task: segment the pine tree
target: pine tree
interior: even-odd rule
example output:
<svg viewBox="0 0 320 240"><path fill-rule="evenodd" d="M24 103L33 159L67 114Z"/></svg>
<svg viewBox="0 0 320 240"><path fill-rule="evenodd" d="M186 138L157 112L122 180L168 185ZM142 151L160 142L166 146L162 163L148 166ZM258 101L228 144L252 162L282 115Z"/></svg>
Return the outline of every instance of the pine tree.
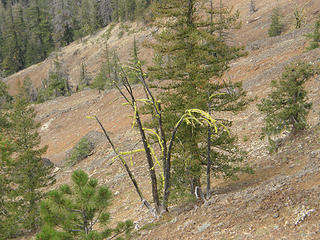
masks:
<svg viewBox="0 0 320 240"><path fill-rule="evenodd" d="M5 53L3 48L4 44L4 31L5 15L5 10L3 5L1 1L0 2L0 66L1 66L3 61L4 55ZM0 78L1 78L3 74L4 74L2 70L0 70Z"/></svg>
<svg viewBox="0 0 320 240"><path fill-rule="evenodd" d="M126 11L126 20L133 21L135 19L136 5L136 1L134 0L127 0L125 1Z"/></svg>
<svg viewBox="0 0 320 240"><path fill-rule="evenodd" d="M118 68L116 64L118 57L114 51L112 57L107 43L106 45L105 52L105 62L101 65L100 70L98 74L94 79L92 85L92 87L98 89L99 91L107 89L112 87L113 85L113 81L119 82L118 81L117 68Z"/></svg>
<svg viewBox="0 0 320 240"><path fill-rule="evenodd" d="M314 28L314 30L312 34L308 34L307 37L311 39L312 39L308 48L306 49L311 50L318 48L319 47L320 37L320 16L319 18L316 22Z"/></svg>
<svg viewBox="0 0 320 240"><path fill-rule="evenodd" d="M127 73L128 79L131 84L134 84L139 82L139 73L138 75L135 69L138 64L142 65L143 67L144 63L144 62L139 60L138 56L139 52L139 50L137 44L136 38L134 37L133 43L133 47L131 55L129 61L128 65L125 69L125 70Z"/></svg>
<svg viewBox="0 0 320 240"><path fill-rule="evenodd" d="M14 236L16 234L17 230L15 226L15 223L17 219L14 210L14 198L12 194L14 190L12 186L14 182L12 178L12 164L13 144L8 140L3 131L1 131L0 136L0 193L1 191L0 200L0 239L7 239ZM2 127L0 121L0 129Z"/></svg>
<svg viewBox="0 0 320 240"><path fill-rule="evenodd" d="M79 19L81 31L81 36L85 36L91 34L96 30L98 29L97 16L96 17L97 12L95 11L94 4L92 0L82 0L79 14Z"/></svg>
<svg viewBox="0 0 320 240"><path fill-rule="evenodd" d="M45 187L52 185L54 182L54 176L52 173L52 167L45 166L41 156L47 151L47 146L39 148L40 142L40 137L37 131L39 124L34 121L36 114L34 109L28 105L28 101L26 97L22 92L15 100L12 111L8 114L9 124L8 137L14 142L13 146L15 155L13 165L14 169L12 172L16 186L14 193L16 204L15 213L18 220L16 227L17 229L34 231L37 230L40 224L39 213L39 204L44 194L42 190Z"/></svg>
<svg viewBox="0 0 320 240"><path fill-rule="evenodd" d="M0 112L4 110L4 108L5 110L7 105L12 99L12 98L9 94L7 90L8 87L7 86L0 78Z"/></svg>
<svg viewBox="0 0 320 240"><path fill-rule="evenodd" d="M86 86L89 86L90 78L88 75L86 65L83 61L81 64L80 71L80 85L88 87Z"/></svg>
<svg viewBox="0 0 320 240"><path fill-rule="evenodd" d="M51 22L53 29L53 38L55 43L58 47L67 45L67 44L71 43L74 39L74 29L76 29L75 24L76 26L76 13L75 15L73 11L77 11L79 9L78 8L73 1L69 0L53 0L50 6Z"/></svg>
<svg viewBox="0 0 320 240"><path fill-rule="evenodd" d="M38 92L38 100L41 102L48 100L48 99L57 97L62 96L66 96L71 94L71 90L69 85L68 74L64 71L62 63L58 60L60 59L56 59L53 63L53 64L50 71L49 70L48 78L42 82L43 86L42 87Z"/></svg>
<svg viewBox="0 0 320 240"><path fill-rule="evenodd" d="M307 93L304 89L304 83L310 79L314 75L314 71L311 65L309 64L298 62L300 63L295 63L286 67L279 81L272 81L271 88L272 86L272 91L267 98L263 99L259 105L258 103L258 109L265 114L265 125L262 129L262 138L267 137L269 141L271 151L277 147L275 141L272 137L277 136L287 130L293 137L299 130L304 130L307 126L306 117L312 105L311 103L307 102Z"/></svg>
<svg viewBox="0 0 320 240"><path fill-rule="evenodd" d="M113 14L112 7L112 0L101 0L99 3L99 11L102 22L102 26L107 26L110 22L111 24L112 18L112 12Z"/></svg>
<svg viewBox="0 0 320 240"><path fill-rule="evenodd" d="M219 78L228 68L229 61L241 55L240 49L235 47L231 47L226 44L222 32L236 25L238 14L234 14L222 7L217 11L212 8L207 10L209 14L204 18L200 18L200 2L192 0L188 1L161 1L155 8L160 19L157 23L160 28L165 30L155 35L156 44L151 44L155 51L161 64L154 65L150 70L150 75L151 79L164 79L169 80L161 87L164 91L159 95L164 107L163 121L166 125L166 131L171 131L175 124L186 109L200 109L207 112L211 96L222 94L222 89L228 87L222 82L213 82L211 78ZM207 145L207 135L198 125L191 128L184 123L180 128L178 136L182 143L181 147L175 147L176 154L173 163L173 178L176 177L176 187L181 187L185 189L188 183L191 193L195 192L196 187L201 187L201 177L203 158L203 153L200 145ZM211 169L224 172L224 168L216 168L212 165ZM231 102L235 103L242 94L238 94ZM166 21L168 17L172 20Z"/></svg>
<svg viewBox="0 0 320 240"><path fill-rule="evenodd" d="M273 11L271 18L271 23L270 27L268 31L268 35L271 37L277 36L280 35L283 29L283 24L281 23L280 14L280 10L278 8L274 8Z"/></svg>
<svg viewBox="0 0 320 240"><path fill-rule="evenodd" d="M1 191L0 200L0 239L7 239L15 235L16 229L14 224L16 220L14 212L14 198L12 194L13 190L14 183L14 179L12 177L12 167L13 159L12 155L14 151L12 141L8 137L8 129L10 128L6 112L9 108L11 99L7 91L7 87L0 79L0 193Z"/></svg>
<svg viewBox="0 0 320 240"><path fill-rule="evenodd" d="M48 18L48 12L46 9L47 6L43 0L30 0L29 6L27 10L28 30L29 35L27 47L26 58L26 65L29 66L35 63L37 63L45 59L49 54L49 53L53 51L54 46L51 32L52 30Z"/></svg>
<svg viewBox="0 0 320 240"><path fill-rule="evenodd" d="M8 8L6 12L5 24L5 28L3 32L3 36L4 42L2 47L3 57L2 67L6 74L11 74L18 71L23 69L25 66L25 58L24 56L26 47L25 26L23 16L23 11L20 4L12 5L10 0L7 4Z"/></svg>
<svg viewBox="0 0 320 240"><path fill-rule="evenodd" d="M119 1L117 0L111 0L112 16L112 21L114 22L118 22L120 21L119 10L120 12Z"/></svg>
<svg viewBox="0 0 320 240"><path fill-rule="evenodd" d="M41 204L41 216L44 222L44 226L41 232L37 235L37 239L45 240L56 239L92 239L97 240L104 239L110 236L114 233L114 237L124 233L128 235L132 227L132 221L120 222L115 229L108 228L107 225L109 218L109 214L106 210L110 203L112 197L112 193L107 186L98 186L98 182L97 179L91 178L82 170L73 171L72 178L73 187L65 184L59 187L61 188L49 192L45 200ZM92 229L98 223L103 230L99 232Z"/></svg>

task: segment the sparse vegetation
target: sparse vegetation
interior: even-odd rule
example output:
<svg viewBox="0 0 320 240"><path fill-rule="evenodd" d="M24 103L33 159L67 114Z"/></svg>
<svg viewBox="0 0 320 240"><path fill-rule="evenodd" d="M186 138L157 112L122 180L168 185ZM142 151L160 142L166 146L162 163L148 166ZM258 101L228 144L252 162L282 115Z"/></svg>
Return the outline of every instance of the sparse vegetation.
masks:
<svg viewBox="0 0 320 240"><path fill-rule="evenodd" d="M120 72L118 64L118 56L116 52L117 51L110 51L108 46L106 43L105 54L105 60L102 64L99 72L95 77L92 82L91 87L99 90L100 91L107 89L113 88L114 86L113 82L119 83L120 76L119 78Z"/></svg>
<svg viewBox="0 0 320 240"><path fill-rule="evenodd" d="M268 98L262 99L261 103L258 105L258 109L265 114L265 126L262 130L261 138L267 137L269 142L271 152L277 148L277 142L271 137L277 136L287 130L293 137L298 131L306 129L307 126L306 117L312 105L310 102L307 102L307 93L304 88L304 84L314 75L314 68L309 64L303 63L299 62L286 67L279 81L272 81L271 87L273 91L269 94Z"/></svg>
<svg viewBox="0 0 320 240"><path fill-rule="evenodd" d="M315 24L313 33L311 34L306 35L307 37L307 38L311 39L311 41L309 47L308 46L307 50L311 50L315 49L319 47L320 39L320 17L319 17Z"/></svg>
<svg viewBox="0 0 320 240"><path fill-rule="evenodd" d="M49 70L48 78L42 81L42 85L38 91L37 101L41 103L42 102L61 96L66 96L71 95L71 89L69 84L68 75L65 71L63 67L63 63L56 59L53 64L50 71Z"/></svg>
<svg viewBox="0 0 320 240"><path fill-rule="evenodd" d="M67 159L68 164L72 166L76 164L80 161L84 159L89 156L90 152L91 152L93 147L91 143L85 138L81 138L79 142L76 145L71 151L70 155Z"/></svg>
<svg viewBox="0 0 320 240"><path fill-rule="evenodd" d="M270 27L268 31L268 35L271 37L277 36L281 34L283 30L284 25L281 23L281 19L280 10L278 8L274 8L272 14L271 19L271 23Z"/></svg>
<svg viewBox="0 0 320 240"><path fill-rule="evenodd" d="M122 38L124 34L124 30L120 30L118 34L118 39L121 39Z"/></svg>

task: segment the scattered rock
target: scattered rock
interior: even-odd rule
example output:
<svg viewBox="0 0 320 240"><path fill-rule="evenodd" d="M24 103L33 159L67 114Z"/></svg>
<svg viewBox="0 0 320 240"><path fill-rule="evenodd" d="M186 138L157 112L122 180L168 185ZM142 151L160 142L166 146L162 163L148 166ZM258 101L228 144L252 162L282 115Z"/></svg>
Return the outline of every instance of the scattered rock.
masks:
<svg viewBox="0 0 320 240"><path fill-rule="evenodd" d="M85 138L94 145L95 148L97 145L106 141L106 138L104 134L100 132L95 131L91 131L87 133L83 138Z"/></svg>
<svg viewBox="0 0 320 240"><path fill-rule="evenodd" d="M295 220L294 225L297 226L303 222L309 215L312 215L310 214L316 210L314 209L307 209L304 205L296 209L296 212L297 216Z"/></svg>
<svg viewBox="0 0 320 240"><path fill-rule="evenodd" d="M320 157L320 149L318 150L312 151L309 155L310 158L313 158Z"/></svg>
<svg viewBox="0 0 320 240"><path fill-rule="evenodd" d="M190 225L195 222L191 221L193 220L188 219L184 224L184 228L188 227Z"/></svg>
<svg viewBox="0 0 320 240"><path fill-rule="evenodd" d="M54 166L54 162L53 164L50 159L46 158L41 158L45 167L53 167Z"/></svg>
<svg viewBox="0 0 320 240"><path fill-rule="evenodd" d="M173 218L170 222L171 223L176 223L177 221L177 217Z"/></svg>
<svg viewBox="0 0 320 240"><path fill-rule="evenodd" d="M126 173L121 173L117 175L113 178L113 181L116 182L122 179L126 176Z"/></svg>
<svg viewBox="0 0 320 240"><path fill-rule="evenodd" d="M273 213L273 218L278 218L279 217L279 213L277 211L274 215Z"/></svg>
<svg viewBox="0 0 320 240"><path fill-rule="evenodd" d="M206 223L198 227L198 231L199 233L204 231L209 227L212 225L210 223Z"/></svg>

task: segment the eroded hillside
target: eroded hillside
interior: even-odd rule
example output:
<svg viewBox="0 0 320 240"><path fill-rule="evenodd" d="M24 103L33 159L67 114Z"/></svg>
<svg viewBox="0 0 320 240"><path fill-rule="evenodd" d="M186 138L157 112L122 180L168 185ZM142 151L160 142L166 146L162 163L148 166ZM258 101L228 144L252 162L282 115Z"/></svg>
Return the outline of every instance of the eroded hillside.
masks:
<svg viewBox="0 0 320 240"><path fill-rule="evenodd" d="M316 0L308 1L304 10L306 24L300 29L295 30L293 11L296 5L303 6L306 1L266 0L256 1L257 13L249 14L248 1L240 0L230 0L227 4L241 11L242 30L236 30L231 33L233 42L245 45L249 55L239 59L230 65L230 69L223 78L233 81L242 81L248 96L252 100L246 110L236 115L226 116L234 121L232 130L238 134L240 144L248 153L247 161L257 172L253 175L240 176L240 180L235 182L219 180L214 180L214 195L207 203L181 207L173 207L170 213L156 221L141 205L140 201L120 164L112 161L114 154L110 146L103 140L89 157L73 167L64 167L66 152L76 144L81 137L92 131L101 131L95 121L85 116L97 115L102 122L117 146L122 152L134 149L138 141L138 135L135 129L131 129L132 113L128 107L122 105L123 101L116 90L110 90L104 93L93 90L87 90L76 93L69 97L62 97L34 106L38 112L37 120L42 124L41 132L42 144L49 146L46 156L61 169L57 172L58 184L69 182L71 171L79 167L109 186L115 195L110 211L113 220L133 219L137 229L149 224L138 232L134 239L320 239L320 187L320 128L319 124L320 100L320 77L311 79L307 84L308 97L313 103L313 109L309 115L310 128L295 139L289 140L278 153L270 156L266 149L266 142L259 139L263 118L256 108L256 103L270 91L270 82L279 77L286 64L299 60L315 64L320 63L320 48L306 52L308 41L304 35L312 31L314 21L320 10L320 2ZM95 35L74 43L62 49L59 55L63 59L72 83L76 86L80 73L80 65L83 60L87 63L88 71L93 77L98 70L103 58L107 27ZM128 23L132 28L123 37L119 39L120 24L113 28L108 43L109 47L117 49L121 59L125 61L128 58L134 35L140 44L146 39L151 37L151 30L144 26ZM29 75L35 85L39 86L42 79L46 77L54 56L41 63L33 66L8 78L11 93L14 93L18 81ZM277 6L281 8L286 24L286 31L281 36L269 38L267 34L272 9ZM133 172L144 187L145 196L151 196L146 172L142 170L147 165L143 154L137 154L133 159ZM150 62L153 53L149 49L141 48L141 57ZM133 86L137 96L143 96L143 91L140 86Z"/></svg>

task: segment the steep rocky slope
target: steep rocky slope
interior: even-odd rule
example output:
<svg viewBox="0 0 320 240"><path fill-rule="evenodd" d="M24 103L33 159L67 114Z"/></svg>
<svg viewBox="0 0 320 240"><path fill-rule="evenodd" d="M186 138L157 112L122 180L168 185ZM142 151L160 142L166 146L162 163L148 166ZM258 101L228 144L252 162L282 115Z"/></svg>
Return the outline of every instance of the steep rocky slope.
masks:
<svg viewBox="0 0 320 240"><path fill-rule="evenodd" d="M241 146L248 151L248 162L257 172L252 176L243 175L237 182L214 180L214 195L206 204L200 203L172 208L170 213L156 221L142 208L138 198L120 164L110 160L115 156L109 145L102 139L92 155L73 167L64 167L66 152L76 144L81 137L92 131L101 131L96 123L85 116L97 115L121 151L133 150L138 141L137 131L131 128L130 110L122 104L122 100L115 89L100 94L94 90L86 90L67 97L62 97L35 106L38 112L37 120L42 124L41 132L42 145L50 145L46 156L61 168L57 173L58 184L69 182L72 170L82 168L109 186L115 195L113 205L110 209L113 220L130 219L135 221L137 229L149 223L138 232L134 239L320 239L320 187L320 128L319 124L320 100L320 76L307 83L308 97L314 104L309 116L310 129L295 139L288 140L286 144L277 154L270 156L266 150L266 142L259 139L263 116L257 111L256 103L270 91L269 83L280 76L284 66L293 61L300 60L316 64L320 62L320 48L306 53L308 42L304 35L312 31L313 23L320 10L320 2L316 0L310 1L265 0L255 1L258 11L250 16L248 9L248 0L230 0L227 4L241 11L242 29L233 31L231 35L234 43L245 44L249 55L232 63L229 71L225 74L224 78L233 81L242 81L248 96L253 99L245 111L238 114L226 116L234 121L232 130L238 134ZM106 33L110 26L95 35L61 49L60 56L69 72L72 84L76 85L79 77L81 61L86 61L89 73L93 75L98 71L102 59ZM135 34L126 33L122 38L118 39L119 25L112 29L108 45L118 49L121 59L127 59L134 34L140 43L151 36L151 30L141 25L132 24ZM16 74L6 79L13 94L18 81L29 75L36 86L46 76L54 57ZM279 5L283 13L286 24L286 32L278 37L268 38L267 34L272 8ZM143 170L147 163L141 153L134 157L133 172L144 187L145 196L150 196L147 175ZM305 9L306 23L301 29L294 30L293 10L296 2L301 7L307 2ZM142 48L142 58L150 62L152 51ZM134 86L137 96L142 96L144 91L138 86Z"/></svg>

